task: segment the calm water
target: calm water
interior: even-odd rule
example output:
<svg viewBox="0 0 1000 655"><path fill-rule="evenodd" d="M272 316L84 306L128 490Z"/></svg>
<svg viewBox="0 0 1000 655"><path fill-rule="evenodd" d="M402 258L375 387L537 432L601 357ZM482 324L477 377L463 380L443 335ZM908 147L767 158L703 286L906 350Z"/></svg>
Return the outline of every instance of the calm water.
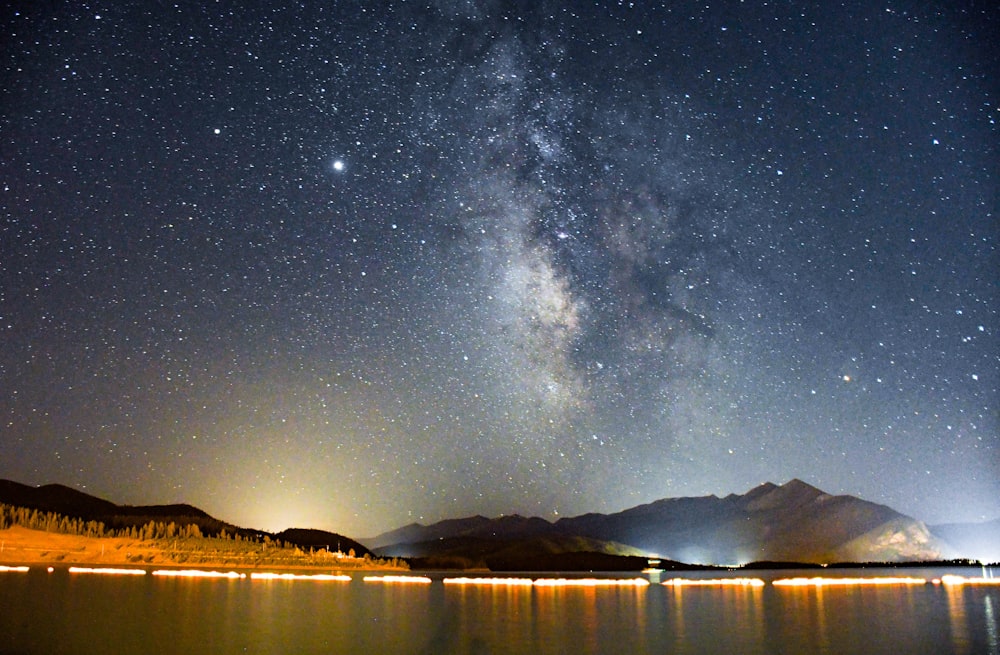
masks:
<svg viewBox="0 0 1000 655"><path fill-rule="evenodd" d="M0 572L0 654L217 653L560 653L646 653L669 654L718 653L889 653L893 655L958 653L1000 655L1000 587L924 585L919 586L796 588L647 587L627 588L460 587L443 584L439 573L429 585L374 584L357 576L351 582L101 576L34 567L27 573ZM876 573L933 578L948 572L939 569ZM817 574L812 571L760 575L765 579ZM979 569L952 571L967 576L979 575Z"/></svg>

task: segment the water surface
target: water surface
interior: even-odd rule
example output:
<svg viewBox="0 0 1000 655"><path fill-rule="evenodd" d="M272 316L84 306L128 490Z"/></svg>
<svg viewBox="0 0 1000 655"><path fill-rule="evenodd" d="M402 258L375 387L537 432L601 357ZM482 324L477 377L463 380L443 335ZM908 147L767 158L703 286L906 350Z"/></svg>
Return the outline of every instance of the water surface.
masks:
<svg viewBox="0 0 1000 655"><path fill-rule="evenodd" d="M1000 586L915 585L781 588L769 584L762 587L569 587L444 585L438 572L430 584L365 583L359 573L349 582L327 581L175 578L78 574L35 567L26 573L0 573L0 654L215 653L565 653L748 654L847 653L1000 655ZM763 573L763 578L817 575L815 571ZM903 574L932 579L948 571L920 570ZM900 576L899 571L878 571L883 575ZM961 570L960 575L977 575L979 571Z"/></svg>

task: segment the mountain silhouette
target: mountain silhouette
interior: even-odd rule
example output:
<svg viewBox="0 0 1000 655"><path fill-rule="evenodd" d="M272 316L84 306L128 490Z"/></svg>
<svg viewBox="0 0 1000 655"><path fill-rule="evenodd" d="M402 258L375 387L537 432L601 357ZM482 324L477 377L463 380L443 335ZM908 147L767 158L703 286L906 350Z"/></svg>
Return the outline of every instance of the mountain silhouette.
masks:
<svg viewBox="0 0 1000 655"><path fill-rule="evenodd" d="M932 561L947 557L974 557L995 539L997 523L935 526L933 533L926 525L891 508L848 495L831 495L796 478L782 485L766 482L742 494L662 499L614 513L590 513L551 522L541 518L509 515L491 519L481 516L445 520L431 525L410 524L370 539L356 540L325 530L294 528L275 534L240 527L218 520L197 507L185 504L130 506L116 504L57 483L35 487L0 479L0 503L100 522L113 529L140 527L150 521L198 526L205 536L226 532L257 540L267 537L305 548L352 550L360 557L374 551L377 555L416 558L429 565L502 569L561 568L615 566L634 569L647 557L692 564L726 565L771 561L790 561L815 563Z"/></svg>
<svg viewBox="0 0 1000 655"><path fill-rule="evenodd" d="M343 552L353 549L358 558L370 553L369 549L355 540L331 532L309 529L289 529L277 534L235 526L215 518L199 508L186 504L150 505L136 506L120 505L59 484L51 484L35 487L8 480L0 480L0 503L59 514L67 517L100 522L112 529L139 527L151 521L175 524L180 527L196 524L204 536L216 536L223 532L256 540L268 537L304 548L341 547Z"/></svg>
<svg viewBox="0 0 1000 655"><path fill-rule="evenodd" d="M481 516L445 521L428 526L413 524L378 536L366 542L378 553L460 556L451 539L506 540L558 536L577 537L628 546L641 552L671 560L704 564L738 564L756 561L793 561L823 563L846 561L878 561L887 562L933 560L941 557L942 545L922 523L888 507L846 495L830 495L796 478L780 486L767 482L741 495L667 498L611 514L591 513L550 522L540 518L506 517L487 519Z"/></svg>

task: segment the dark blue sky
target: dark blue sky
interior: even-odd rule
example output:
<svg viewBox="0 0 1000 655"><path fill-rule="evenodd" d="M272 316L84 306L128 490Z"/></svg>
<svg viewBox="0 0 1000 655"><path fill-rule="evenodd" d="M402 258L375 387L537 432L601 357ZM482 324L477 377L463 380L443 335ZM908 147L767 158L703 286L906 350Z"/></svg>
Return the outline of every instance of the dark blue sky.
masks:
<svg viewBox="0 0 1000 655"><path fill-rule="evenodd" d="M0 73L0 476L34 484L60 481L122 503L189 502L249 528L323 527L362 537L406 523L472 514L564 515L617 510L666 496L740 493L761 482L801 478L831 493L853 493L933 523L1000 517L998 194L998 13L982 3L845 3L821 8L681 2L650 10L619 3L438 2L361 8L355 3L257 4L20 4L4 10Z"/></svg>

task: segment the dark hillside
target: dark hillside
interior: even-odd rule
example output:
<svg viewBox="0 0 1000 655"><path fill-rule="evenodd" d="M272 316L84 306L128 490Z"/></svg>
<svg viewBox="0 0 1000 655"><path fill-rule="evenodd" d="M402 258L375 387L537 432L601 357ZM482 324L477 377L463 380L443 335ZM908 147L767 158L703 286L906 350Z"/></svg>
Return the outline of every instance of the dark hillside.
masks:
<svg viewBox="0 0 1000 655"><path fill-rule="evenodd" d="M356 557L363 557L367 555L371 555L371 551L360 543L354 540L336 533L315 529L291 528L273 535L275 539L303 548L324 549L335 552L349 553L352 549Z"/></svg>

